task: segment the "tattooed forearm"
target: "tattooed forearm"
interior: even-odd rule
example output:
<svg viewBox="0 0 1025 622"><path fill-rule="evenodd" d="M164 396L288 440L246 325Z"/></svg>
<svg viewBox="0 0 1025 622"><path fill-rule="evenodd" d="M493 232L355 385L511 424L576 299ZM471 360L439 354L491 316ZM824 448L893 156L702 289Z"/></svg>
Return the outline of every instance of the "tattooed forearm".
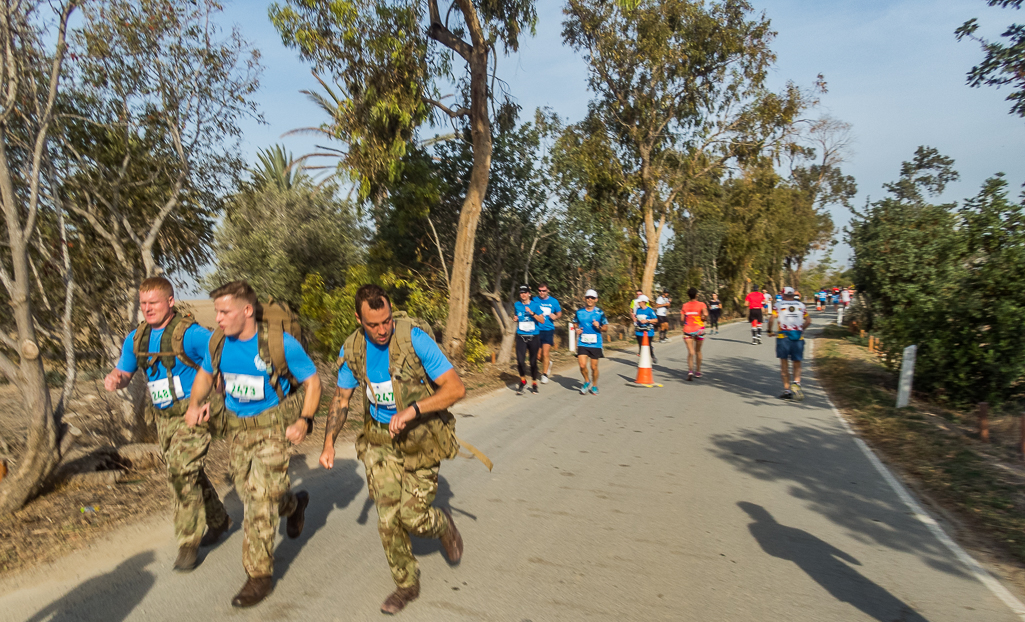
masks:
<svg viewBox="0 0 1025 622"><path fill-rule="evenodd" d="M333 445L336 440L347 419L348 407L348 400L341 395L336 394L332 400L326 425L325 434L325 439L330 438Z"/></svg>

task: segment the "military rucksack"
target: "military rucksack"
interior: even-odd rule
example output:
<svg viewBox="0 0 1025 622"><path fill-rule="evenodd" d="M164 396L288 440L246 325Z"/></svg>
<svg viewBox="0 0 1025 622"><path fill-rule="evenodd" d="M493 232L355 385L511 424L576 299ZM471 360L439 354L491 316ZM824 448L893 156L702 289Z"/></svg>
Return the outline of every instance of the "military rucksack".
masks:
<svg viewBox="0 0 1025 622"><path fill-rule="evenodd" d="M270 384L277 394L279 402L283 403L286 396L281 387L280 378L286 379L290 385L289 395L297 389L299 384L289 370L284 348L284 336L286 332L302 344L302 332L298 316L284 303L269 298L266 303L257 302L254 306L254 316L257 326L258 350L260 356L267 368ZM211 363L215 378L215 386L220 386L220 365L225 337L223 330L219 328L212 334L209 344Z"/></svg>
<svg viewBox="0 0 1025 622"><path fill-rule="evenodd" d="M162 364L166 371L166 375L170 380L176 360L195 370L199 369L201 362L196 362L190 359L184 348L184 336L189 327L197 323L191 314L181 314L176 311L163 331L158 352L149 352L149 346L152 327L143 320L136 329L133 345L133 352L136 358L138 366L148 377L151 369L158 364ZM173 387L170 393L172 404L179 401Z"/></svg>

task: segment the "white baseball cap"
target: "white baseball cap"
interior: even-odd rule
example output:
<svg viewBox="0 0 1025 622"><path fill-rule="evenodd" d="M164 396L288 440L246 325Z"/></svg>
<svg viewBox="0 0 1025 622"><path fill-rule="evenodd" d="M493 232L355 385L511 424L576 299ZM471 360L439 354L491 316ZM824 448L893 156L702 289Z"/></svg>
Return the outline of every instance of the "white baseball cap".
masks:
<svg viewBox="0 0 1025 622"><path fill-rule="evenodd" d="M646 295L642 294L636 299L639 302L649 302L649 298Z"/></svg>
<svg viewBox="0 0 1025 622"><path fill-rule="evenodd" d="M597 292L593 289L588 289L585 293L585 298L590 297L592 297L597 298L598 296Z"/></svg>
<svg viewBox="0 0 1025 622"><path fill-rule="evenodd" d="M783 292L785 294L794 294L795 292L794 288L787 286L789 287L784 287Z"/></svg>

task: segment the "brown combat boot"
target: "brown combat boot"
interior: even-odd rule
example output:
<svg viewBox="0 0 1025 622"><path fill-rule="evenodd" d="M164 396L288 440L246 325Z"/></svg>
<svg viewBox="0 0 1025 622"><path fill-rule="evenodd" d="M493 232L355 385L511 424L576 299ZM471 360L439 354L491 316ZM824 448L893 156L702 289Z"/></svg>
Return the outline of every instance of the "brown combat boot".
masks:
<svg viewBox="0 0 1025 622"><path fill-rule="evenodd" d="M395 591L389 595L381 607L382 613L393 615L404 609L408 603L418 598L420 590L420 584L418 582L412 586L407 588L397 587Z"/></svg>
<svg viewBox="0 0 1025 622"><path fill-rule="evenodd" d="M247 581L238 593L232 600L232 606L237 607L250 607L259 603L271 593L273 588L273 582L270 576L263 577L248 577Z"/></svg>
<svg viewBox="0 0 1025 622"><path fill-rule="evenodd" d="M440 538L443 549L450 564L454 565L460 562L463 552L463 541L461 535L456 527L450 511L440 507L440 511L446 515L449 521L449 528Z"/></svg>
<svg viewBox="0 0 1025 622"><path fill-rule="evenodd" d="M173 566L173 570L180 572L189 572L196 568L198 564L198 546L192 545L184 545L179 548L178 556Z"/></svg>
<svg viewBox="0 0 1025 622"><path fill-rule="evenodd" d="M295 510L287 519L286 533L289 538L294 539L298 538L301 534L304 527L304 518L305 510L309 502L309 493L305 491L301 491L295 494L297 503Z"/></svg>
<svg viewBox="0 0 1025 622"><path fill-rule="evenodd" d="M232 525L231 517L226 517L224 522L218 526L208 526L206 532L200 542L200 547L208 547L218 542L221 537Z"/></svg>

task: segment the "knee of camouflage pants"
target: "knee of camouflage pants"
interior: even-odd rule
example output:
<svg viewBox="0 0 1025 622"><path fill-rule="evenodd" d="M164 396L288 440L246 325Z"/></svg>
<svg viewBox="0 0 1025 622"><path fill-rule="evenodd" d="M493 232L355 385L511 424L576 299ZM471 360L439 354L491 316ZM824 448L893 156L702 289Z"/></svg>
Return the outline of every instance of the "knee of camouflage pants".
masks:
<svg viewBox="0 0 1025 622"><path fill-rule="evenodd" d="M402 494L399 506L399 521L406 530L419 537L430 538L440 537L448 529L448 520L442 512L431 506L436 496L438 485L439 465L404 473L402 481Z"/></svg>
<svg viewBox="0 0 1025 622"><path fill-rule="evenodd" d="M210 438L204 427L189 428L181 416L163 416L157 413L156 418L159 442L166 465L169 483L174 497L174 529L179 546L197 545L203 534L203 529L208 520L221 521L225 515L220 502L205 476L202 469L209 447Z"/></svg>

